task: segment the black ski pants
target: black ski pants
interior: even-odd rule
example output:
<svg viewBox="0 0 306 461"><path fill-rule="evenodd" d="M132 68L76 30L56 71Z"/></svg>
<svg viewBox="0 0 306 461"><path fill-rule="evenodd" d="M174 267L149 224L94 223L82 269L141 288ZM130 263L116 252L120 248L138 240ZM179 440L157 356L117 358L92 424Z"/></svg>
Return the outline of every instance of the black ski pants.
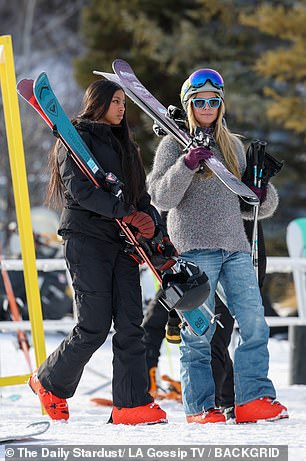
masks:
<svg viewBox="0 0 306 461"><path fill-rule="evenodd" d="M162 342L165 336L165 327L168 320L168 312L162 305L159 301L159 297L163 290L158 290L155 297L151 300L148 306L145 316L143 325L145 333L144 338L144 343L146 348L146 352L147 366L148 370L153 367L157 367L160 354L160 350ZM175 314L178 319L179 324L179 318L177 314Z"/></svg>
<svg viewBox="0 0 306 461"><path fill-rule="evenodd" d="M143 331L141 325L143 318L141 293L138 264L130 257L122 252L121 245L104 241L84 235L74 235L65 241L65 257L72 279L75 292L78 320L73 330L39 368L38 377L43 386L60 398L67 398L73 395L81 378L84 367L94 353L106 340L113 320L115 332L112 342L113 350L113 381L112 388L114 405L118 407L133 407L147 404L151 402L152 398L148 392L148 381L145 351L145 347L142 341Z"/></svg>

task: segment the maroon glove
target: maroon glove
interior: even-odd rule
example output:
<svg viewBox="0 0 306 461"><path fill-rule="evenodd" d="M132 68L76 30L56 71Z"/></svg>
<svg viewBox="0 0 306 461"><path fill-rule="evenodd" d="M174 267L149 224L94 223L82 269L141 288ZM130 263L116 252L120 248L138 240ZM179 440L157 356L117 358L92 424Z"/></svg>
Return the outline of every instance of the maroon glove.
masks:
<svg viewBox="0 0 306 461"><path fill-rule="evenodd" d="M247 184L250 189L256 194L260 202L260 204L264 202L266 198L267 194L267 186L265 186L265 185L260 188L256 187L257 186Z"/></svg>
<svg viewBox="0 0 306 461"><path fill-rule="evenodd" d="M190 170L194 170L200 166L200 162L204 160L206 160L213 156L213 153L208 149L202 146L194 148L191 148L185 156L184 159L186 165Z"/></svg>
<svg viewBox="0 0 306 461"><path fill-rule="evenodd" d="M142 237L149 239L153 238L155 230L155 225L153 220L146 212L136 211L131 214L122 218L122 221L134 227L138 230L136 237L138 239Z"/></svg>

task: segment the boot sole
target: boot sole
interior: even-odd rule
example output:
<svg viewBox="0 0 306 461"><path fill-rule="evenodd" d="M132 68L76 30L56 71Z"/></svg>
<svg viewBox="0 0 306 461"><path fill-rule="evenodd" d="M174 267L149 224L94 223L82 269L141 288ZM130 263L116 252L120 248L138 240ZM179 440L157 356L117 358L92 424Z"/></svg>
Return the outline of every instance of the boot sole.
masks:
<svg viewBox="0 0 306 461"><path fill-rule="evenodd" d="M259 419L252 421L247 421L237 422L237 420L236 419L236 424L247 424L261 422L274 422L289 418L288 412L283 410L282 411L279 415L278 415L274 417L265 419Z"/></svg>
<svg viewBox="0 0 306 461"><path fill-rule="evenodd" d="M109 420L109 423L116 425L120 425L120 424L124 425L135 426L144 426L160 424L167 424L168 422L168 420L166 419L162 420L152 422L134 423L118 423L110 422Z"/></svg>

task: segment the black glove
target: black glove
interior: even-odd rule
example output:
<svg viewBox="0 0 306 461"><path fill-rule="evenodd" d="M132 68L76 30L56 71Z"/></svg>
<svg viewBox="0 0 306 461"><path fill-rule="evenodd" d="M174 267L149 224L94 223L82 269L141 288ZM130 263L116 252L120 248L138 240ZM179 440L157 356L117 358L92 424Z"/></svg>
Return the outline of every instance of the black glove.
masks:
<svg viewBox="0 0 306 461"><path fill-rule="evenodd" d="M174 246L170 240L168 235L164 232L164 228L158 226L154 237L151 239L140 238L139 242L148 256L152 264L157 270L162 272L172 267L176 262L174 258L178 256L178 253Z"/></svg>
<svg viewBox="0 0 306 461"><path fill-rule="evenodd" d="M152 252L151 260L154 267L162 272L170 268L174 265L176 261L174 258L178 257L178 253L172 242L170 240L168 235L163 232L163 228L157 228L157 233L153 239L151 240L150 245Z"/></svg>

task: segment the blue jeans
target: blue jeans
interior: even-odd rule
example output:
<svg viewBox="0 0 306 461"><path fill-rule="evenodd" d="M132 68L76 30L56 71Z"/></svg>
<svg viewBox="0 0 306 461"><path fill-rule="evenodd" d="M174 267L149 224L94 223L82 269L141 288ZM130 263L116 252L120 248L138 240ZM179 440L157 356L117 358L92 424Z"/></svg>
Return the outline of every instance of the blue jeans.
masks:
<svg viewBox="0 0 306 461"><path fill-rule="evenodd" d="M217 286L221 285L230 312L237 322L239 326L240 339L234 355L234 368L235 398L236 404L240 405L264 396L275 398L275 390L273 384L267 377L269 365L269 355L267 347L269 336L269 330L264 317L264 310L258 285L250 254L239 252L228 252L224 250L205 250L194 250L181 255L184 259L193 261L208 275L211 291L205 304L214 312L214 297ZM195 415L215 406L215 389L211 366L211 354L210 343L215 329L212 325L204 336L197 337L186 328L181 331L182 341L180 349L181 361L181 376L184 410L187 415ZM203 311L208 318L210 317L202 306Z"/></svg>

